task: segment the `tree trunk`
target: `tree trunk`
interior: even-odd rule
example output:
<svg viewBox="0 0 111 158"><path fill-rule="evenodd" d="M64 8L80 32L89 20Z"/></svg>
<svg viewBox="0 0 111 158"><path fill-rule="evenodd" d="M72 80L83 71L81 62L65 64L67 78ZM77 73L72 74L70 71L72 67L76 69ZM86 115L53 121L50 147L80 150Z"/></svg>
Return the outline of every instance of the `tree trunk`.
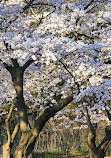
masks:
<svg viewBox="0 0 111 158"><path fill-rule="evenodd" d="M38 136L37 134L36 136L32 130L30 132L26 133L22 133L22 135L18 146L14 154L14 157L17 158L31 158L33 153L34 148L36 140Z"/></svg>
<svg viewBox="0 0 111 158"><path fill-rule="evenodd" d="M97 151L93 151L93 150L89 148L90 154L90 158L104 158L105 156L105 152L102 150Z"/></svg>
<svg viewBox="0 0 111 158"><path fill-rule="evenodd" d="M49 104L49 108L46 108L41 116L36 120L35 121L34 128L32 129L31 130L29 122L28 120L27 107L24 100L23 91L23 77L25 69L33 62L33 60L29 60L21 67L18 63L16 59L12 59L13 66L9 66L7 65L5 66L6 68L10 73L11 74L13 83L16 93L17 104L16 105L19 117L19 119L18 121L20 126L20 130L22 134L19 144L14 154L14 158L27 158L31 157L32 152L33 152L36 140L39 134L45 125L48 120L55 115L55 113L61 110L73 100L73 93L71 90L70 96L66 98L59 100L58 103L53 106L50 106ZM8 127L7 125L8 137L8 144L5 144L4 147L4 157L2 158L10 158L10 144L12 143L10 130L9 128L8 119L10 118L7 118L7 122L6 120Z"/></svg>
<svg viewBox="0 0 111 158"><path fill-rule="evenodd" d="M15 152L14 157L17 158L28 158L32 157L35 144L36 141L40 132L41 131L37 131L36 129L32 129L34 130L31 130L27 132L22 133L21 140L20 138L19 144Z"/></svg>
<svg viewBox="0 0 111 158"><path fill-rule="evenodd" d="M101 142L98 146L97 148L95 141L96 143L96 131L97 127L96 123L95 125L92 125L90 118L90 116L88 112L88 110L85 106L86 116L87 122L89 130L88 137L88 145L90 154L90 158L104 158L107 150L109 146L109 145L111 142L111 126L107 125L109 126L106 126L105 130L105 134L106 134L102 141ZM105 110L106 116L107 114L110 121L111 119L111 115L108 110Z"/></svg>
<svg viewBox="0 0 111 158"><path fill-rule="evenodd" d="M3 154L2 158L10 158L10 147L8 143L7 143L3 145Z"/></svg>

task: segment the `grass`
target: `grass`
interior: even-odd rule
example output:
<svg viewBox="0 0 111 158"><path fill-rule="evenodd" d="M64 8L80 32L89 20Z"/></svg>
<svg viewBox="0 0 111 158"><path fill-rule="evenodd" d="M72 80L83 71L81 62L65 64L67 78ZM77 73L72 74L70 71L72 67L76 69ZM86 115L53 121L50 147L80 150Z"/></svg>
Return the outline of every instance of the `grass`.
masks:
<svg viewBox="0 0 111 158"><path fill-rule="evenodd" d="M32 158L61 158L65 156L61 151L56 152L58 151L44 151L42 152L35 152L34 157ZM72 157L74 156L80 158L77 156L81 156L79 157L84 156L86 156L84 157L89 156L89 151L85 150L75 150L77 151L73 151L75 152L70 155L69 153L69 157L73 156Z"/></svg>
<svg viewBox="0 0 111 158"><path fill-rule="evenodd" d="M44 152L35 152L34 157L32 158L57 158L57 157L62 155L63 153L61 151L55 152L57 151L50 151L52 152L46 151L42 151Z"/></svg>
<svg viewBox="0 0 111 158"><path fill-rule="evenodd" d="M90 152L87 150L77 150L75 151L74 152L74 153L83 154L88 154Z"/></svg>
<svg viewBox="0 0 111 158"><path fill-rule="evenodd" d="M63 154L63 152L59 151L50 151L36 152L34 153L33 158L64 158L62 157L66 158L70 157L71 158L71 157L84 158L88 158L89 156L89 152L86 150L78 150L74 151L74 153L70 154L67 156L67 154ZM11 157L12 158L13 158L12 154Z"/></svg>

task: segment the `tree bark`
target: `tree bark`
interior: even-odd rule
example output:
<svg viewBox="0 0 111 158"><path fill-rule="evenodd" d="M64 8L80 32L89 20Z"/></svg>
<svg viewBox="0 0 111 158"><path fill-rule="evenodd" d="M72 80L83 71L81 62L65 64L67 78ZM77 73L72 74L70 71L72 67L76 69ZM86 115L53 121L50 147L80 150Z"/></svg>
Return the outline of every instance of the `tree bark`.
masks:
<svg viewBox="0 0 111 158"><path fill-rule="evenodd" d="M16 149L14 154L14 158L29 158L33 152L36 140L39 134L45 125L48 120L55 115L55 113L61 110L73 100L73 93L71 92L70 96L64 99L59 100L58 104L52 106L48 105L50 106L48 108L44 110L43 114L35 121L34 127L32 130L28 121L27 107L25 104L24 98L23 95L23 75L25 70L33 61L34 60L29 60L22 66L24 67L19 66L19 65L16 59L12 59L13 66L10 66L6 65L6 69L11 73L13 83L16 93L17 98L16 96L17 101L16 105L17 109L19 115L20 129L22 133L19 143L18 147ZM10 158L10 144L9 142L9 146L8 143L4 145L4 157L2 158ZM8 138L10 138L10 135L8 135ZM14 141L14 138L13 139Z"/></svg>
<svg viewBox="0 0 111 158"><path fill-rule="evenodd" d="M20 140L19 145L16 150L14 154L15 158L22 158L31 157L31 155L33 151L37 137L33 134L33 131L31 131L27 133L23 133Z"/></svg>
<svg viewBox="0 0 111 158"><path fill-rule="evenodd" d="M3 145L3 154L2 158L10 158L10 145L7 143Z"/></svg>
<svg viewBox="0 0 111 158"><path fill-rule="evenodd" d="M101 150L99 151L95 151L94 153L94 151L89 149L90 153L90 158L104 158L105 156L105 152Z"/></svg>
<svg viewBox="0 0 111 158"><path fill-rule="evenodd" d="M106 134L102 141L101 142L98 146L97 148L95 141L96 139L96 132L97 126L92 125L88 111L88 110L89 109L85 108L86 113L86 117L89 131L88 138L88 145L90 154L90 158L104 158L108 147L111 142L111 128L110 126L106 126L105 130L105 134ZM107 109L106 112L108 116L108 117L111 121L111 115Z"/></svg>
<svg viewBox="0 0 111 158"><path fill-rule="evenodd" d="M5 120L7 132L8 139L6 144L3 145L3 158L10 158L10 153L11 139L11 134L9 125L9 121L11 117L12 109L13 111L13 105L12 107L11 105L10 110L7 116L7 119Z"/></svg>

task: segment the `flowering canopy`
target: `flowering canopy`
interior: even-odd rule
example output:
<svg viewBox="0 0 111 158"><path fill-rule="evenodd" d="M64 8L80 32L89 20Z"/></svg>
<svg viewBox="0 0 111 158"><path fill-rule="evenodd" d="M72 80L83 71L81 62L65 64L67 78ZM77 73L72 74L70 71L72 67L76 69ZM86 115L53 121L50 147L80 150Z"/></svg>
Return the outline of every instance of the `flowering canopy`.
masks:
<svg viewBox="0 0 111 158"><path fill-rule="evenodd" d="M0 6L0 28L1 32L0 41L0 46L1 54L0 52L1 66L0 64L1 73L0 90L1 96L0 106L7 104L11 104L16 96L12 83L10 74L8 72L5 68L5 64L12 65L13 67L12 59L16 59L20 66L22 66L29 60L33 60L33 63L26 69L24 76L24 96L26 101L31 101L33 106L39 106L42 108L50 104L56 103L60 98L64 98L69 95L72 90L73 92L74 103L83 104L89 103L100 110L106 106L110 106L111 96L111 64L110 66L111 56L111 2L102 0L100 3L96 0L91 2L87 0L87 4L84 0L75 1L71 0L48 0L44 1L40 0L32 0L28 1L20 0L7 0L9 1L2 0Z"/></svg>

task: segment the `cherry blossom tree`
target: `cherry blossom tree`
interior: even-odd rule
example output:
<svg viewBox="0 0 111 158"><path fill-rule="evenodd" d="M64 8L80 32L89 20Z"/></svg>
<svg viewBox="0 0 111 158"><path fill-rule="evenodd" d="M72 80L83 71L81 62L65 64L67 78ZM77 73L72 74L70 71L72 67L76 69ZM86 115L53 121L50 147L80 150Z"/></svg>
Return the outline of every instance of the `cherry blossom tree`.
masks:
<svg viewBox="0 0 111 158"><path fill-rule="evenodd" d="M101 110L105 111L110 110L111 92L111 82L110 78L111 72L111 36L110 38L111 29L110 22L111 18L110 14L111 10L111 2L103 0L99 2L95 0L85 2L84 0L76 1L57 0L56 2L51 0L44 1L38 0L32 0L28 1L20 0L15 1L11 0L6 1L2 0L0 6L1 9L0 14L1 33L0 42L0 48L1 52L0 57L1 80L0 83L1 99L0 103L1 107L9 105L10 109L6 119L5 120L8 138L7 142L3 147L3 158L10 158L11 147L19 129L22 134L18 146L15 151L14 156L15 158L30 157L33 151L35 142L39 134L45 125L45 123L59 111L69 104L71 101L75 105L80 105L92 107L92 106L99 111ZM28 110L36 108L37 106L39 108L44 112L34 119L35 123L32 127L29 122ZM12 133L11 134L9 123L13 109L18 111L18 121ZM29 102L32 104L28 106Z"/></svg>

